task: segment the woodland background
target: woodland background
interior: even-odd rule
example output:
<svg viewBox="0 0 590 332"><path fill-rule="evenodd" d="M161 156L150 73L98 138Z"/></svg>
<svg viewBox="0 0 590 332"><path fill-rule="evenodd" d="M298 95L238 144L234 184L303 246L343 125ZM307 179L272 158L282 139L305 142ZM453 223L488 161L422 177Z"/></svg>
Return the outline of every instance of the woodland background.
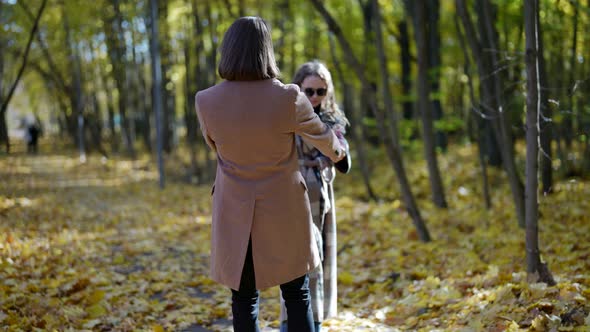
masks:
<svg viewBox="0 0 590 332"><path fill-rule="evenodd" d="M586 0L422 0L418 1L344 0L310 1L210 0L137 1L119 0L1 0L0 11L0 329L8 331L49 330L228 330L230 315L228 291L207 279L210 203L209 193L215 170L215 155L208 151L199 131L193 105L195 92L221 81L216 72L222 34L238 16L261 15L270 25L283 82L288 82L299 65L314 58L323 61L332 72L337 99L351 122L347 135L352 147L354 171L336 178L336 191L339 226L339 316L324 323L327 330L462 330L467 331L590 330L589 256L590 92L590 2ZM263 292L262 323L270 331L278 326L277 288ZM27 127L35 123L43 129L38 153L28 153L23 141Z"/></svg>

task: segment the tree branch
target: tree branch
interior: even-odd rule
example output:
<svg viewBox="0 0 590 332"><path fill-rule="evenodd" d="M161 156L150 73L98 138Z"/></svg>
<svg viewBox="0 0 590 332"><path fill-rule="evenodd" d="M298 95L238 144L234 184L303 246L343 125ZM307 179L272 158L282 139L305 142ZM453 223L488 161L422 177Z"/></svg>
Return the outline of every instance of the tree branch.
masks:
<svg viewBox="0 0 590 332"><path fill-rule="evenodd" d="M45 43L40 34L37 30L36 36L39 44L48 63L50 70L55 77L54 80L60 87L64 92L68 93L70 87L66 85L64 78L58 70L54 60L49 52L48 47ZM23 1L19 1L18 4L25 12L33 24L36 19L32 12Z"/></svg>
<svg viewBox="0 0 590 332"><path fill-rule="evenodd" d="M5 100L4 100L0 109L0 114L5 114L9 103L19 82L21 78L27 63L28 56L32 42L38 28L38 24L47 2L47 0L43 0L40 8L39 9L32 29L23 55L22 63L14 83L13 83Z"/></svg>

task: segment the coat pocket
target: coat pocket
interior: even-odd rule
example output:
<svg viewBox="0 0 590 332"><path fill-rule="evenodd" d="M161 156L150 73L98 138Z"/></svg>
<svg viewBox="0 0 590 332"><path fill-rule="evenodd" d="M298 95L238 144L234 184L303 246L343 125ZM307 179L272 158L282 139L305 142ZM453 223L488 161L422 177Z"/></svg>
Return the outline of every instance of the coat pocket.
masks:
<svg viewBox="0 0 590 332"><path fill-rule="evenodd" d="M213 184L211 191L211 196L213 196L215 189L215 184Z"/></svg>

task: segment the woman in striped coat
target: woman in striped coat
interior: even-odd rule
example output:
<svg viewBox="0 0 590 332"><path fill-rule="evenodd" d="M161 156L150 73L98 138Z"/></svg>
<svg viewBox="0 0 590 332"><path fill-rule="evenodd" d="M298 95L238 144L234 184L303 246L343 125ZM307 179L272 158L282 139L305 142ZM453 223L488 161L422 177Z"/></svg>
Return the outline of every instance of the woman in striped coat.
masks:
<svg viewBox="0 0 590 332"><path fill-rule="evenodd" d="M333 184L336 169L343 173L347 173L350 168L350 156L347 143L344 137L345 131L348 121L336 103L331 75L325 65L316 60L304 64L299 68L294 77L293 82L298 85L308 98L320 119L334 130L340 142L346 149L347 158L335 163L325 156L317 149L303 141L300 137L296 135L296 141L299 159L300 170L306 182L314 226L315 237L322 262L317 268L310 273L310 291L312 299L312 308L316 332L319 332L322 320L337 315L337 305L336 220ZM281 332L287 332L286 324L287 318L284 304L281 300Z"/></svg>

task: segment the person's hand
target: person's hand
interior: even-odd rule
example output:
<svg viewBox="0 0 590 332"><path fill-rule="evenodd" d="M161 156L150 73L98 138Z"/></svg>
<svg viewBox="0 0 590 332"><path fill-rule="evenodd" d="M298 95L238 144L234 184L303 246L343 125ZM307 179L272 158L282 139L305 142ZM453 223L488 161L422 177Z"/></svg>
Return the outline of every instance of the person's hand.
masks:
<svg viewBox="0 0 590 332"><path fill-rule="evenodd" d="M303 165L307 167L318 167L318 163L315 159L313 160L305 160L303 161Z"/></svg>
<svg viewBox="0 0 590 332"><path fill-rule="evenodd" d="M318 156L316 159L317 163L318 161L318 166L320 170L324 170L326 168L331 166L332 164L330 160L326 157L322 156Z"/></svg>
<svg viewBox="0 0 590 332"><path fill-rule="evenodd" d="M342 160L347 156L346 152L347 151L343 149L343 150L340 151L336 160L333 160L333 163L336 163Z"/></svg>
<svg viewBox="0 0 590 332"><path fill-rule="evenodd" d="M310 160L305 160L303 164L307 167L317 167L321 170L332 166L332 163L330 159L324 156L319 156L314 159Z"/></svg>
<svg viewBox="0 0 590 332"><path fill-rule="evenodd" d="M345 127L340 124L335 124L331 127L332 129L336 135L339 139L344 137L345 129Z"/></svg>
<svg viewBox="0 0 590 332"><path fill-rule="evenodd" d="M335 124L332 128L343 150L338 153L338 159L333 162L337 162L345 158L346 156L347 151L349 150L349 146L347 141L344 137L345 129L345 127L339 124Z"/></svg>

